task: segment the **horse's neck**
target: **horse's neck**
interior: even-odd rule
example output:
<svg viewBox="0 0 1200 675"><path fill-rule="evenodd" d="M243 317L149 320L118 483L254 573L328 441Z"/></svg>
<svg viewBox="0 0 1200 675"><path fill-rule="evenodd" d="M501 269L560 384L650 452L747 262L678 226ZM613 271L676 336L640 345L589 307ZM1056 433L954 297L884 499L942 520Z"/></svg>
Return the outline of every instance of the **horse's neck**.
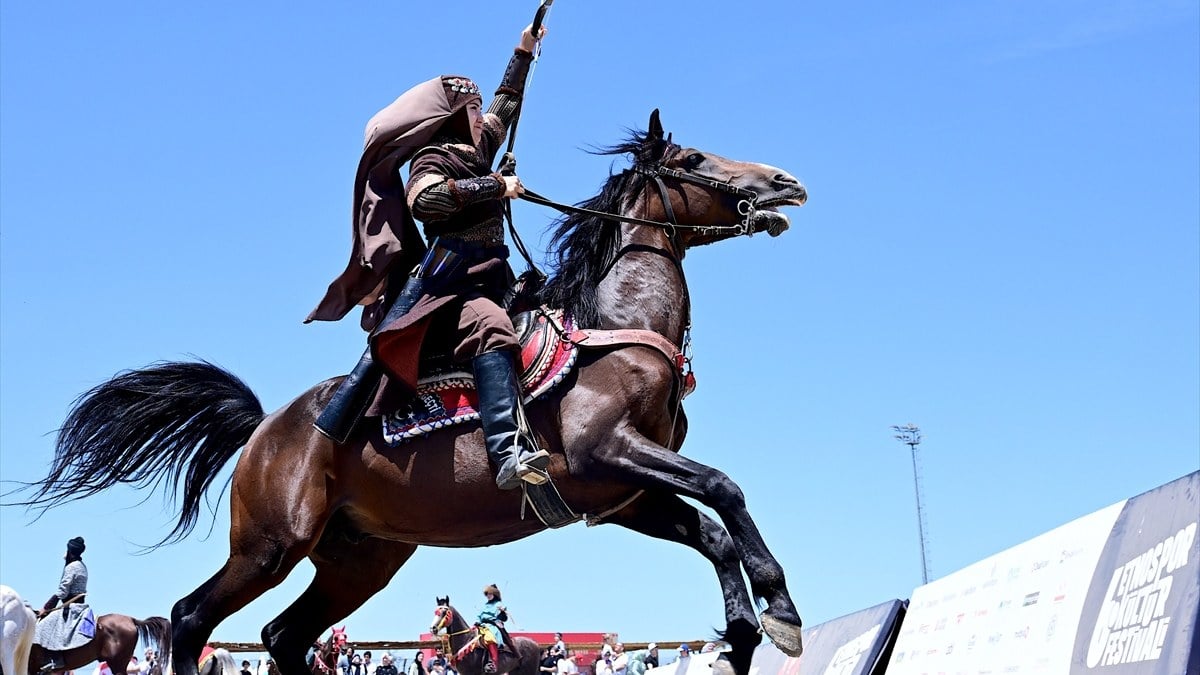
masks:
<svg viewBox="0 0 1200 675"><path fill-rule="evenodd" d="M655 331L680 346L689 320L689 300L681 263L666 231L659 227L624 224L621 228L616 262L597 286L597 300L601 321L600 327L606 329L631 328ZM643 211L640 199L627 214L640 217Z"/></svg>
<svg viewBox="0 0 1200 675"><path fill-rule="evenodd" d="M330 638L325 644L322 649L317 652L316 659L332 669L336 669L337 663L338 651L334 645L333 638Z"/></svg>
<svg viewBox="0 0 1200 675"><path fill-rule="evenodd" d="M455 653L465 646L467 642L471 640L470 627L463 615L454 608L449 606L453 618L448 629L451 648Z"/></svg>

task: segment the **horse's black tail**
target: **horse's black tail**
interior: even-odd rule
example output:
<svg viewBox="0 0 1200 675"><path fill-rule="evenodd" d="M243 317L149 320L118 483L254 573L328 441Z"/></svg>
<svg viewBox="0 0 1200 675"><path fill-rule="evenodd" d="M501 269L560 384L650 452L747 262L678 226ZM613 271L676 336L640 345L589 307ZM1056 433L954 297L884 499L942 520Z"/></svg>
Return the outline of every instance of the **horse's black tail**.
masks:
<svg viewBox="0 0 1200 675"><path fill-rule="evenodd" d="M260 401L244 382L232 374L208 362L160 362L142 369L123 372L83 394L75 401L57 437L55 458L47 478L24 486L34 491L32 498L15 504L45 509L96 494L120 482L153 489L169 480L171 495L178 495L182 483L182 512L173 530L157 545L180 540L195 527L204 493L222 468L247 441L265 416Z"/></svg>
<svg viewBox="0 0 1200 675"><path fill-rule="evenodd" d="M142 644L157 644L157 662L164 673L171 662L170 658L171 654L172 629L169 619L155 616L137 622L137 628L139 640Z"/></svg>

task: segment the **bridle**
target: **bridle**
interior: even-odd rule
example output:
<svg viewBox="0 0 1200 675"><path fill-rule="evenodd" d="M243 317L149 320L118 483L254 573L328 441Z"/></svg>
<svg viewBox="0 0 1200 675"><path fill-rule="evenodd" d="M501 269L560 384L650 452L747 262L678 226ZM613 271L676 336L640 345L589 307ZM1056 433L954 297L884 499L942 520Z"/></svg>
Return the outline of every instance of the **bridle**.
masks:
<svg viewBox="0 0 1200 675"><path fill-rule="evenodd" d="M756 204L759 195L754 191L736 186L730 181L724 181L697 173L667 168L661 161L647 167L639 165L625 171L643 175L655 182L667 217L667 222L659 225L670 228L689 228L708 233L732 230L735 236L752 236L751 222L757 209ZM683 182L703 186L738 197L737 211L743 218L741 222L735 225L682 225L678 223L673 211L666 186L663 180L663 176ZM670 143L663 156L671 156L680 150L679 146Z"/></svg>
<svg viewBox="0 0 1200 675"><path fill-rule="evenodd" d="M679 152L681 147L673 143L668 134L667 145L658 161L651 164L638 164L623 171L623 175L634 174L642 175L655 183L667 217L667 222L657 221L612 213L556 202L527 188L519 195L520 199L555 209L565 214L585 215L613 221L665 229L674 252L676 266L681 263L683 247L678 236L678 229L692 229L704 234L731 232L733 236L753 236L752 221L757 211L756 203L759 195L754 191L736 186L730 181L724 181L697 173L667 168L663 162ZM737 211L742 217L741 222L733 225L694 225L678 223L672 207L664 177L671 179L703 186L738 197ZM516 229L506 202L506 217L512 241L526 262L531 273L543 282L548 278L537 266Z"/></svg>
<svg viewBox="0 0 1200 675"><path fill-rule="evenodd" d="M337 653L339 646L339 642L344 644L344 638L340 641L337 640L338 635L334 633L318 652L314 657L314 662L318 667L322 673L332 674L337 672L336 659L333 655ZM326 656L334 661L333 665L327 664L325 661ZM324 651L328 647L328 652Z"/></svg>
<svg viewBox="0 0 1200 675"><path fill-rule="evenodd" d="M452 633L450 629L453 622L454 613L451 607L447 605L439 605L435 610L435 615L437 619L430 627L430 632L433 637L442 643L442 651L448 658L453 659L453 651L451 643L451 637L462 634L469 633L474 629L470 628ZM444 626L446 632L441 632Z"/></svg>
<svg viewBox="0 0 1200 675"><path fill-rule="evenodd" d="M731 232L735 236L753 236L751 223L757 210L758 193L735 185L730 181L724 181L691 171L683 171L667 168L661 160L650 165L640 164L625 170L625 174L633 173L644 176L653 181L663 203L667 219L663 222L583 208L556 202L527 189L519 197L527 201L556 209L563 213L585 215L621 222L663 228L674 234L677 229L693 229L702 233ZM740 198L736 208L743 219L735 225L694 225L678 223L672 207L664 177L713 189ZM680 150L680 146L668 142L668 146L663 153L663 157L671 157Z"/></svg>
<svg viewBox="0 0 1200 675"><path fill-rule="evenodd" d="M437 635L444 625L448 631L449 624L452 620L453 612L448 606L438 606L435 610L436 621L431 625L430 630L431 634Z"/></svg>

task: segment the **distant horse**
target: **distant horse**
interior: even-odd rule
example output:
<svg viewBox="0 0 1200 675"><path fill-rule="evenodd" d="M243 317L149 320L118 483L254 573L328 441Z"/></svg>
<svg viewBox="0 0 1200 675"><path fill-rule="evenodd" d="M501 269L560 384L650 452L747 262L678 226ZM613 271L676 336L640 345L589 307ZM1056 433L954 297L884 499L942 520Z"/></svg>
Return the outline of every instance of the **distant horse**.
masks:
<svg viewBox="0 0 1200 675"><path fill-rule="evenodd" d="M331 634L316 652L310 670L313 675L336 675L338 671L338 659L348 641L344 627L331 629Z"/></svg>
<svg viewBox="0 0 1200 675"><path fill-rule="evenodd" d="M162 663L168 663L171 656L172 630L170 622L165 617L153 617L140 621L129 616L117 614L107 614L96 618L96 635L89 643L76 648L60 652L67 670L74 670L94 661L105 661L114 675L125 675L127 667L140 641L156 643ZM48 653L39 645L33 643L30 657L28 671L32 675L48 660Z"/></svg>
<svg viewBox="0 0 1200 675"><path fill-rule="evenodd" d="M522 491L497 491L479 425L454 425L395 447L385 442L379 421L360 425L344 446L333 442L312 426L342 381L337 377L317 385L269 416L245 382L208 362L164 363L120 374L77 399L59 434L53 466L26 504L47 506L95 494L117 483L182 488L183 511L167 540L182 538L194 528L205 492L244 445L230 485L230 555L218 572L173 607L175 675L195 675L198 654L218 624L278 584L307 556L316 568L311 583L298 599L262 630L262 640L284 675L306 673L305 653L325 628L347 616L383 588L420 545L479 548L514 541L547 529L536 517L522 518ZM723 638L733 647L715 667L746 675L763 631L789 656L801 653L801 619L787 590L783 569L767 547L747 509L742 491L725 473L677 454L688 428L681 404L691 305L681 260L688 249L745 234L783 232L790 222L776 208L804 204L807 191L791 174L765 164L738 162L674 143L665 133L655 110L647 133L634 135L607 152L632 155L633 168L611 175L584 212L562 218L555 236L558 265L541 298L550 306L564 310L578 328L633 331L642 342L581 351L574 369L557 388L528 406L527 414L542 446L553 454L548 473L573 512L693 548L714 565L725 603ZM755 288L751 269L731 271L727 280L745 294L786 295L786 289ZM683 499L693 499L714 510L719 523ZM766 605L758 619L750 591ZM763 334L757 329L746 334L759 345Z"/></svg>
<svg viewBox="0 0 1200 675"><path fill-rule="evenodd" d="M449 604L449 597L437 598L438 605L434 611L434 619L429 632L436 637L444 629L451 648L445 652L454 655L456 671L462 675L484 675L484 649L476 649L464 654L459 654L475 637L476 632L460 613ZM537 642L527 637L514 637L511 642L516 650L515 654L502 647L499 653L496 675L511 673L515 675L535 675L539 672L541 648Z"/></svg>
<svg viewBox="0 0 1200 675"><path fill-rule="evenodd" d="M36 629L36 616L34 612L11 587L0 585L0 672L4 675L25 675L28 671L30 653Z"/></svg>
<svg viewBox="0 0 1200 675"><path fill-rule="evenodd" d="M215 648L200 665L199 671L200 675L238 675L240 670L230 652L223 648Z"/></svg>

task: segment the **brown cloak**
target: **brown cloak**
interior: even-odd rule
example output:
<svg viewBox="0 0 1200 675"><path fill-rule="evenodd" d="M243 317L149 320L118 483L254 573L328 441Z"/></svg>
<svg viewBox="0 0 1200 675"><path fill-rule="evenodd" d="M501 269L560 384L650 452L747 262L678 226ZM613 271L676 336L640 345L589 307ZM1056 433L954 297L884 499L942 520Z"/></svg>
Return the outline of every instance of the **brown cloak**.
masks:
<svg viewBox="0 0 1200 675"><path fill-rule="evenodd" d="M390 267L401 265L406 269L415 267L426 248L407 205L404 183L398 170L417 150L427 145L446 120L465 106L468 99L461 97L451 106L443 82L443 78L439 76L413 87L371 118L365 129L364 150L357 168L354 185L352 222L353 248L346 269L329 286L325 295L305 321L321 320L328 321L338 320L370 295L386 278Z"/></svg>

